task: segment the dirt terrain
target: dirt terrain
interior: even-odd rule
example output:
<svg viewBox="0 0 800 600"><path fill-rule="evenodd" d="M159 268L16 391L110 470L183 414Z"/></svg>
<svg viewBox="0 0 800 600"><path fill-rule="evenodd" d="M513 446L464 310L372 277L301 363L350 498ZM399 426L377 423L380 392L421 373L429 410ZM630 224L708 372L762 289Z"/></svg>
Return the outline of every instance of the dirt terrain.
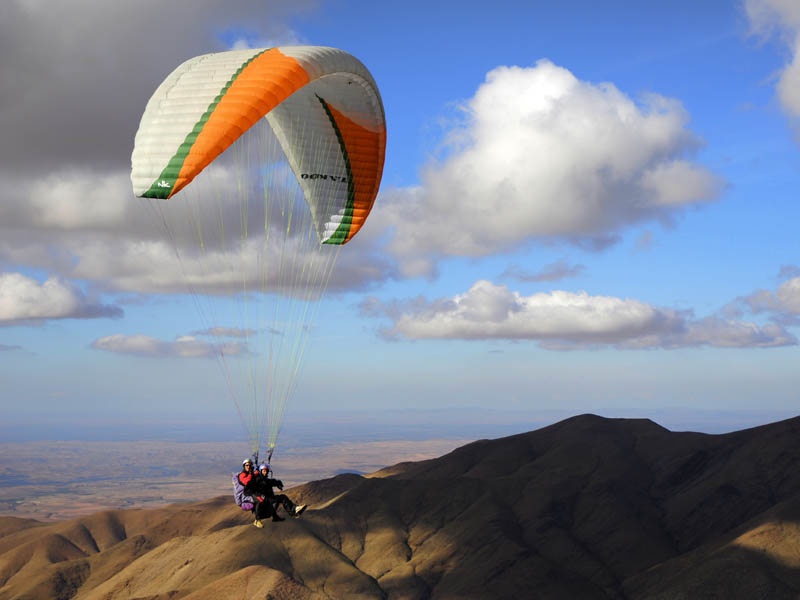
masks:
<svg viewBox="0 0 800 600"><path fill-rule="evenodd" d="M231 489L230 472L238 470L244 457L241 442L182 443L154 441L140 442L71 441L67 442L34 442L0 443L0 516L15 516L46 521L62 520L90 514L102 510L122 508L153 508L177 502L190 502L230 493ZM273 468L288 487L345 472L368 473L397 462L430 458L449 451L469 440L429 440L412 442L400 441L350 442L290 449L273 460Z"/></svg>
<svg viewBox="0 0 800 600"><path fill-rule="evenodd" d="M800 418L721 435L672 432L647 419L610 419L584 414L529 433L471 443L436 458L398 463L365 476L349 473L312 481L286 490L293 499L311 506L300 518L253 528L252 516L233 505L229 495L159 508L104 511L51 523L0 516L0 599L212 599L228 597L287 599L373 598L408 599L566 598L663 599L673 598L790 599L800 594Z"/></svg>

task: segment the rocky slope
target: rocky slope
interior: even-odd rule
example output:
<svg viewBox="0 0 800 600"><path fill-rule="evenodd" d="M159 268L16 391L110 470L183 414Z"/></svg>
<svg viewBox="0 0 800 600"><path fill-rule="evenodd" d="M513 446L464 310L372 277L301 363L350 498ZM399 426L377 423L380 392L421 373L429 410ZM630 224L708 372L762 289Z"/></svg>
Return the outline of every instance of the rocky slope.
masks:
<svg viewBox="0 0 800 600"><path fill-rule="evenodd" d="M671 432L648 420L610 419L585 414L533 432L500 439L475 442L434 460L396 465L368 476L344 475L289 489L292 499L312 505L302 518L254 528L249 517L225 497L153 510L110 511L54 524L0 517L0 598L172 599L177 598L526 598L797 598L800 591L800 472L795 467L800 457L800 418L724 435Z"/></svg>

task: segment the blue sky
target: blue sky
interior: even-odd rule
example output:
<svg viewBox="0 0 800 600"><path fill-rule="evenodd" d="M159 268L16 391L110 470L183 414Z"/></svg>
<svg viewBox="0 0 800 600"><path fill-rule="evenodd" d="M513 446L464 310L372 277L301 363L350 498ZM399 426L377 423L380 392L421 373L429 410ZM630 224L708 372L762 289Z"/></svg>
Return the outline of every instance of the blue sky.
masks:
<svg viewBox="0 0 800 600"><path fill-rule="evenodd" d="M800 163L800 5L791 0L637 2L569 0L562 2L303 2L121 1L98 10L93 2L75 1L58 8L14 0L0 14L1 79L0 115L0 416L100 413L114 415L194 414L238 418L213 358L183 356L175 343L201 328L187 296L158 295L129 274L148 216L129 189L130 154L138 122L150 93L174 67L193 56L245 42L257 47L296 43L340 47L362 60L379 84L386 112L388 140L382 187L367 226L342 252L334 288L319 313L290 411L433 409L450 407L656 415L666 407L700 411L763 410L764 418L796 412L800 299L797 186ZM150 340L146 352L97 344L110 336ZM348 279L353 264L371 266L369 278Z"/></svg>

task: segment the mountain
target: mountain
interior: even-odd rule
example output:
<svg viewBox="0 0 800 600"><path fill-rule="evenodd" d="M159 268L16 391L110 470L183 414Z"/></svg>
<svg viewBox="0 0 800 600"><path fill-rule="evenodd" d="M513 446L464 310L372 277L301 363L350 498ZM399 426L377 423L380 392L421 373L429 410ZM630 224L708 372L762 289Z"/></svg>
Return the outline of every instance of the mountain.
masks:
<svg viewBox="0 0 800 600"><path fill-rule="evenodd" d="M96 599L343 598L441 599L534 598L798 598L800 586L800 418L722 435L670 431L651 421L581 415L538 430L500 439L477 441L433 460L399 464L368 475L344 474L287 490L292 499L312 506L302 517L254 528L250 517L225 497L159 509L110 511L51 524L9 517L0 518L0 599Z"/></svg>

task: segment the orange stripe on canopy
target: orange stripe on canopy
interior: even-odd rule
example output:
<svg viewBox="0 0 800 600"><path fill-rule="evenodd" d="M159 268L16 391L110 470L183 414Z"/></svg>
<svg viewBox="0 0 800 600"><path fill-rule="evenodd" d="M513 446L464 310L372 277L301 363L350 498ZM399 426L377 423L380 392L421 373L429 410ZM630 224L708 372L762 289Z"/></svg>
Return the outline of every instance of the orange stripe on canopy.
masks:
<svg viewBox="0 0 800 600"><path fill-rule="evenodd" d="M231 84L210 115L186 157L170 196L174 195L184 187L218 156L236 141L239 137L276 106L310 81L310 77L297 60L286 56L274 48L259 55L247 64Z"/></svg>
<svg viewBox="0 0 800 600"><path fill-rule="evenodd" d="M385 128L375 131L370 130L358 124L333 107L329 105L329 109L336 123L349 159L354 185L354 198L352 216L352 223L349 232L342 243L347 243L362 227L374 203L377 194L384 163L386 133Z"/></svg>

